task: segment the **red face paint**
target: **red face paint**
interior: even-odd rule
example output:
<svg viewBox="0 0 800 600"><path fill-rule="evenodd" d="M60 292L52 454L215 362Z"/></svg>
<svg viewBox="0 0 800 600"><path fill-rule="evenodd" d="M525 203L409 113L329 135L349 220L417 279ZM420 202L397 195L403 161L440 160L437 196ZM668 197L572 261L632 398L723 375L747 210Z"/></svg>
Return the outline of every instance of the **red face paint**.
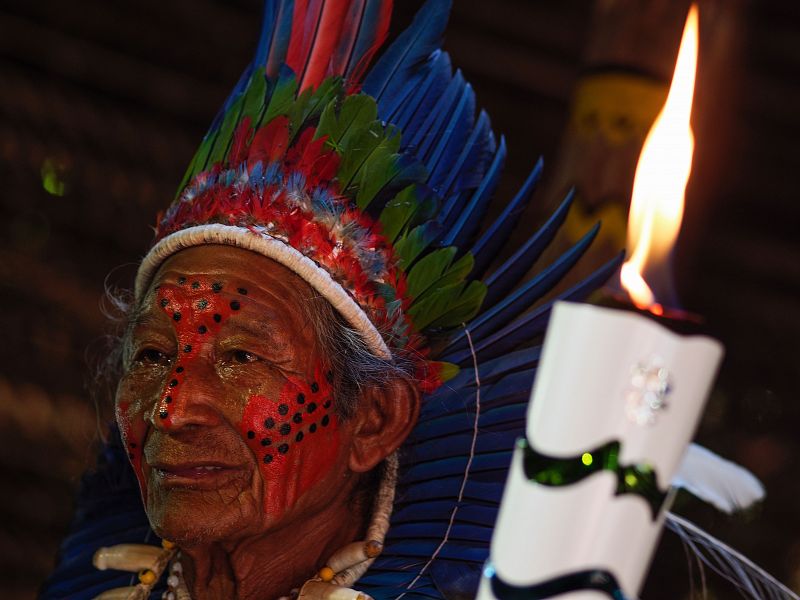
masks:
<svg viewBox="0 0 800 600"><path fill-rule="evenodd" d="M322 479L335 463L338 453L340 437L338 419L333 411L332 373L317 364L312 381L289 378L277 399L255 394L248 400L241 423L241 433L258 460L264 483L264 512L271 518L277 519L289 508L314 484Z"/></svg>
<svg viewBox="0 0 800 600"><path fill-rule="evenodd" d="M222 325L232 313L241 309L242 300L228 294L222 295L223 282L195 276L190 282L184 277L179 277L176 285L162 284L155 295L157 304L172 320L177 339L177 356L159 400L156 417L165 428L169 428L176 412L182 410L181 393L181 385L194 365L200 358L204 346L212 344ZM239 288L237 296L245 297L247 291Z"/></svg>
<svg viewBox="0 0 800 600"><path fill-rule="evenodd" d="M142 419L131 420L129 410L130 402L120 402L117 407L116 412L116 419L119 426L122 442L128 453L129 459L139 483L143 499L146 499L146 480L142 471L142 454L144 439L147 429L147 423Z"/></svg>
<svg viewBox="0 0 800 600"><path fill-rule="evenodd" d="M175 284L163 283L157 289L154 300L156 306L170 317L177 338L177 354L160 395L153 417L162 428L169 429L172 425L173 416L183 409L181 398L182 383L200 357L201 351L205 345L212 344L222 325L232 313L240 310L248 291L239 287L234 293L222 294L223 282L202 277L191 278L179 277ZM131 402L120 402L117 408L117 420L128 455L142 490L143 497L146 498L146 479L142 470L142 449L147 431L146 420L139 418L131 420L129 410Z"/></svg>

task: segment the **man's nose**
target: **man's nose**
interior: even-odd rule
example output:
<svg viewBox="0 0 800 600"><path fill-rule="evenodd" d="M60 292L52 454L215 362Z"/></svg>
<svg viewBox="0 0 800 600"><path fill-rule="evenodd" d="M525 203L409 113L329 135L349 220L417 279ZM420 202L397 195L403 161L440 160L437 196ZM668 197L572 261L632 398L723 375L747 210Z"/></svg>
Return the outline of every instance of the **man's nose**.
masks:
<svg viewBox="0 0 800 600"><path fill-rule="evenodd" d="M220 409L222 391L217 372L210 360L204 357L189 357L188 359L177 361L170 374L158 402L154 405L150 418L155 428L165 431L175 432L185 428L198 427L214 427L223 421Z"/></svg>

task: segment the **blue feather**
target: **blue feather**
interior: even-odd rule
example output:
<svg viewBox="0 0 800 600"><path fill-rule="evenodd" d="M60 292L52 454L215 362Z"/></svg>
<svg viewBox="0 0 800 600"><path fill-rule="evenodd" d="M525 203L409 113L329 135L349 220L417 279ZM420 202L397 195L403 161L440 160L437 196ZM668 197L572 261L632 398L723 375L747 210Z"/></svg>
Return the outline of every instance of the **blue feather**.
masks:
<svg viewBox="0 0 800 600"><path fill-rule="evenodd" d="M357 33L349 55L347 64L344 70L345 77L349 76L355 68L359 67L359 62L364 55L373 47L377 40L375 38L375 31L381 16L382 0L364 0L361 11L359 23L356 28Z"/></svg>
<svg viewBox="0 0 800 600"><path fill-rule="evenodd" d="M439 243L443 246L449 246L454 245L458 247L464 247L471 236L479 226L485 210L498 182L506 156L506 148L505 139L501 136L500 143L490 167L484 175L481 184L475 192L467 205L463 208L454 224L450 225L446 224L444 230L448 232Z"/></svg>
<svg viewBox="0 0 800 600"><path fill-rule="evenodd" d="M475 351L479 361L486 360L500 356L525 342L529 342L543 334L549 319L549 314L554 302L559 301L581 301L605 282L617 269L621 263L624 253L619 255L598 269L589 276L550 302L527 314L475 344ZM473 357L470 349L462 349L447 354L441 359L456 364L471 364Z"/></svg>
<svg viewBox="0 0 800 600"><path fill-rule="evenodd" d="M275 24L283 0L266 0L264 4L260 34L252 64L263 69L266 64L273 37L276 30Z"/></svg>
<svg viewBox="0 0 800 600"><path fill-rule="evenodd" d="M470 251L475 261L472 273L472 278L480 278L496 257L502 245L508 241L508 237L518 222L517 218L524 210L531 198L534 190L541 176L543 168L543 159L540 158L526 180L510 203L505 208L501 214L472 247ZM488 305L485 300L483 304Z"/></svg>
<svg viewBox="0 0 800 600"><path fill-rule="evenodd" d="M443 93L437 100L432 110L425 114L422 123L417 127L410 127L403 131L403 149L414 153L418 158L424 162L426 148L437 139L437 134L442 125L451 114L454 105L462 95L465 85L462 73L458 70L455 75L450 81Z"/></svg>
<svg viewBox="0 0 800 600"><path fill-rule="evenodd" d="M477 187L481 183L485 169L485 163L495 154L496 146L489 118L485 111L481 111L468 140L451 170L450 175L441 185L438 191L446 200L443 205L438 218L443 222L453 221L457 216L456 207L465 201L470 195L464 191Z"/></svg>
<svg viewBox="0 0 800 600"><path fill-rule="evenodd" d="M451 66L449 56L445 51L437 50L431 56L424 68L424 78L420 81L414 80L407 84L407 92L403 92L404 101L395 113L384 116L385 120L394 124L403 132L415 130L419 126L446 88L451 76Z"/></svg>
<svg viewBox="0 0 800 600"><path fill-rule="evenodd" d="M452 500L444 500L415 504L410 504L395 511L392 516L392 524L423 522L440 519L448 519L453 509ZM497 506L492 506L467 504L460 507L458 513L459 521L465 523L474 523L480 526L492 526L496 520Z"/></svg>
<svg viewBox="0 0 800 600"><path fill-rule="evenodd" d="M488 288L487 295L484 301L484 306L492 306L518 284L553 239L566 218L574 197L574 191L570 192L561 204L542 227L521 246L518 250L484 281Z"/></svg>
<svg viewBox="0 0 800 600"><path fill-rule="evenodd" d="M429 153L425 163L430 175L428 184L436 190L448 175L464 146L467 136L474 123L475 98L470 85L466 84L457 105L452 111L449 120L444 126L436 145Z"/></svg>
<svg viewBox="0 0 800 600"><path fill-rule="evenodd" d="M364 79L362 91L378 100L379 116L388 115L393 113L398 105L397 97L400 92L412 78L419 78L419 69L432 53L440 48L451 5L450 0L428 0L416 14L410 26L402 33L397 38L370 70Z"/></svg>
<svg viewBox="0 0 800 600"><path fill-rule="evenodd" d="M503 376L513 372L531 368L537 365L541 354L541 346L534 346L509 353L505 355L484 363L479 364L479 375L480 381L483 386L493 383ZM450 389L460 389L473 386L475 382L474 371L473 367L461 370L455 377L447 382L445 386Z"/></svg>
<svg viewBox="0 0 800 600"><path fill-rule="evenodd" d="M599 230L598 223L580 240L569 250L563 254L553 263L516 291L484 312L467 324L473 342L480 340L501 328L524 312L551 289L568 273L589 247ZM466 335L463 331L454 336L445 351L450 351L465 347L468 343Z"/></svg>
<svg viewBox="0 0 800 600"><path fill-rule="evenodd" d="M294 0L279 0L279 5L276 12L274 13L273 22L274 31L271 37L268 53L266 58L265 71L268 77L272 78L279 74L285 62L291 37L293 21L294 4Z"/></svg>

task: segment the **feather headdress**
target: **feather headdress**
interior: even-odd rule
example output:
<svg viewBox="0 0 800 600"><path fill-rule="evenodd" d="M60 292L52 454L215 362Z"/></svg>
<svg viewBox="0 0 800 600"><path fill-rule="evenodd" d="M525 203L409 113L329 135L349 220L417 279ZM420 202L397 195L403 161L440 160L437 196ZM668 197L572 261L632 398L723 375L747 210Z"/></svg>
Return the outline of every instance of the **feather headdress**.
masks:
<svg viewBox="0 0 800 600"><path fill-rule="evenodd" d="M590 244L596 228L553 266L511 295L563 219L569 203L502 268L483 281L482 277L525 205L541 169L539 164L504 212L479 236L486 210L498 182L507 150L503 139L497 142L484 112L476 112L474 92L440 47L450 6L447 0L432 0L425 4L412 24L369 70L367 66L389 30L390 0L278 0L266 2L264 23L256 54L196 152L174 202L158 220L156 242L141 264L135 289L140 298L161 262L178 250L198 244L219 243L235 245L259 252L294 270L331 303L362 336L375 353L388 359L400 352L416 363L416 375L423 391L430 391L457 370L430 359L427 348L432 337L453 350L463 347L463 336L451 332L468 322L481 342L514 320L568 271ZM525 334L517 332L505 344L521 340Z"/></svg>

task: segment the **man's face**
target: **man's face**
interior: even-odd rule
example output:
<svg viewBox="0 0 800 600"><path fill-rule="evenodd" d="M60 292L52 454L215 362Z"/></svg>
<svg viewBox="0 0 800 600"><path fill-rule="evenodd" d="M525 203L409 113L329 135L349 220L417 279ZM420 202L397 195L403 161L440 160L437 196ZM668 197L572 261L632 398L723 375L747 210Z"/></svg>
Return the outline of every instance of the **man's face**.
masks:
<svg viewBox="0 0 800 600"><path fill-rule="evenodd" d="M272 260L244 250L222 246L203 246L184 250L167 260L158 272L134 322L124 374L117 391L116 413L123 439L141 487L146 509L154 529L164 537L186 541L220 540L261 532L293 522L326 503L340 485L347 466L349 428L338 420L331 386L334 376L306 313L313 292L303 280Z"/></svg>

